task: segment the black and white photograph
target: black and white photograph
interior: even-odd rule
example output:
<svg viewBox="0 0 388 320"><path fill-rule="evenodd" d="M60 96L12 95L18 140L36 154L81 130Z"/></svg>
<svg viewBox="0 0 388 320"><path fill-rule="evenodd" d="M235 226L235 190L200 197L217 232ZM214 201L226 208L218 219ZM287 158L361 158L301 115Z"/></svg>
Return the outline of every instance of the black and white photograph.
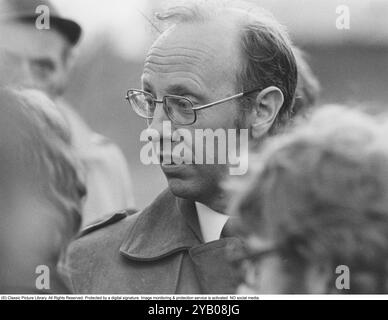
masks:
<svg viewBox="0 0 388 320"><path fill-rule="evenodd" d="M188 319L188 314L203 318L214 316L230 319L242 314L242 301L289 299L388 299L388 0L24 0L0 0L0 300L127 300L129 304L145 301L144 318ZM181 308L177 300L199 301Z"/></svg>

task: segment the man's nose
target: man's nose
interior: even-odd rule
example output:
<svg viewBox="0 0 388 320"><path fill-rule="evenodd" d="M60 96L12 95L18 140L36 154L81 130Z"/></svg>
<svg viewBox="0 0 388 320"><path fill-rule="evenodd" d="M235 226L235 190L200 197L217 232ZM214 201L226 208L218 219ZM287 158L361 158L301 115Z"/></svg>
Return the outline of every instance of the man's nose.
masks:
<svg viewBox="0 0 388 320"><path fill-rule="evenodd" d="M173 125L171 121L166 114L162 105L163 104L157 104L152 121L149 125L149 129L153 129L157 131L159 133L159 137L162 139L170 139L171 141L171 130L166 130L166 128L172 128Z"/></svg>

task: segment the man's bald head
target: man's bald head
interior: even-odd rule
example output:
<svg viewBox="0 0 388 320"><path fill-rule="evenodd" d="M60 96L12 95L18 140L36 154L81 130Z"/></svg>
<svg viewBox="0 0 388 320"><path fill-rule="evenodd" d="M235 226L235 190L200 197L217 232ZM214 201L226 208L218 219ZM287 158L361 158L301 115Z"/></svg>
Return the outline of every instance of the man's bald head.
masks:
<svg viewBox="0 0 388 320"><path fill-rule="evenodd" d="M171 29L171 25L177 25L181 28L185 25L205 25L211 23L218 26L225 36L235 39L234 50L238 55L238 61L235 67L237 71L235 75L237 92L246 91L259 87L263 89L270 86L276 86L281 90L284 96L284 103L273 126L272 130L282 126L294 115L293 105L297 80L297 69L291 41L284 27L268 12L251 3L243 1L183 1L171 6L162 13L157 14L157 18L169 27L166 34L162 34L161 38L167 35ZM243 110L250 110L252 99L248 98L241 102ZM227 53L232 57L233 51ZM243 112L241 118L247 113ZM206 37L205 31L202 36Z"/></svg>

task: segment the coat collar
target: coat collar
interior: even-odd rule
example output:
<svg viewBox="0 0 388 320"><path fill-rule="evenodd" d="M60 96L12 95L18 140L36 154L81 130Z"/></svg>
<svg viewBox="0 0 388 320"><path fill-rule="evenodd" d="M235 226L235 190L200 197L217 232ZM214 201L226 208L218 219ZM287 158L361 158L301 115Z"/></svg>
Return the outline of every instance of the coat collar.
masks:
<svg viewBox="0 0 388 320"><path fill-rule="evenodd" d="M200 229L198 218L194 202L189 200L176 197L167 189L148 207L139 215L133 227L129 231L120 248L120 253L132 260L145 261L153 261L170 255L175 252L188 250L203 243L202 235Z"/></svg>

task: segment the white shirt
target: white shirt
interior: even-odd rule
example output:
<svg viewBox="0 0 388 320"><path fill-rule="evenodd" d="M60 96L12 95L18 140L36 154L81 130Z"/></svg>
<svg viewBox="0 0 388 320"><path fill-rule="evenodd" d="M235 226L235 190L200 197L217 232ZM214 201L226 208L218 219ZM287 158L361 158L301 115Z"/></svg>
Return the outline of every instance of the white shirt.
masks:
<svg viewBox="0 0 388 320"><path fill-rule="evenodd" d="M221 233L226 223L229 218L227 215L219 213L200 203L195 202L199 220L199 222L202 234L205 243L213 241L220 239Z"/></svg>

